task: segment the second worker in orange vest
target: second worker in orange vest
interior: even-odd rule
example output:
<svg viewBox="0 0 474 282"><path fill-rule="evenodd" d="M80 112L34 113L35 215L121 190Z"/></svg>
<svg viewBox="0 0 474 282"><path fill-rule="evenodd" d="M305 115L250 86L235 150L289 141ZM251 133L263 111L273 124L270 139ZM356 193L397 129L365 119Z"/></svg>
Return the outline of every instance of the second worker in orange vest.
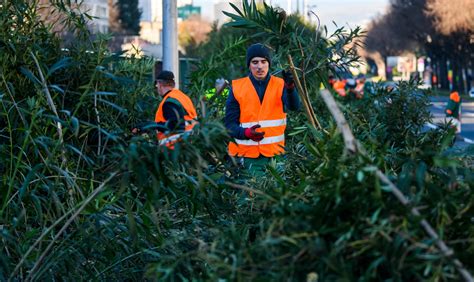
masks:
<svg viewBox="0 0 474 282"><path fill-rule="evenodd" d="M175 144L185 133L189 133L195 125L197 116L195 108L191 99L186 94L175 88L174 74L169 71L162 71L156 78L156 85L157 91L163 98L155 115L155 122L159 125L163 125L166 130L159 130L157 136L161 145L165 145L169 148L173 149Z"/></svg>
<svg viewBox="0 0 474 282"><path fill-rule="evenodd" d="M285 152L285 130L287 122L286 110L299 110L300 102L291 73L283 70L283 79L269 74L271 63L270 50L262 44L255 44L248 47L246 59L250 72L248 76L232 81L226 105L225 125L236 142L230 142L228 148L229 154L234 157L240 157L247 169L250 163L262 167L272 158Z"/></svg>

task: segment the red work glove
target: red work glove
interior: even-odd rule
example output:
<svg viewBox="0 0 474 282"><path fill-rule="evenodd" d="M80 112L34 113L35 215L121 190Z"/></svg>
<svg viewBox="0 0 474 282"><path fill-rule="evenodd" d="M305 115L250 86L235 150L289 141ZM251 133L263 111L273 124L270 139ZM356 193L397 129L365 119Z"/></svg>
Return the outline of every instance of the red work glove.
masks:
<svg viewBox="0 0 474 282"><path fill-rule="evenodd" d="M261 141L264 137L265 132L258 132L255 130L259 128L262 127L258 124L248 128L246 128L244 132L244 135L248 138L256 142L257 142Z"/></svg>

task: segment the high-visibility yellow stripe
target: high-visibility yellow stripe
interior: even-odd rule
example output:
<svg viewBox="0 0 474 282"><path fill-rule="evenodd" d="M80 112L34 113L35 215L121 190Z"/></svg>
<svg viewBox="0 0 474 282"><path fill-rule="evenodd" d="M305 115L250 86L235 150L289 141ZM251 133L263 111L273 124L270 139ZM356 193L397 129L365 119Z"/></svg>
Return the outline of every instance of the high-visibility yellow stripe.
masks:
<svg viewBox="0 0 474 282"><path fill-rule="evenodd" d="M286 125L286 118L282 119L272 120L266 120L255 122L251 122L241 123L241 127L251 127L258 124L263 128L269 127L273 127L282 126Z"/></svg>
<svg viewBox="0 0 474 282"><path fill-rule="evenodd" d="M160 140L159 143L161 145L166 145L167 143L175 141L179 139L183 134L181 132L180 134L176 134L165 138Z"/></svg>
<svg viewBox="0 0 474 282"><path fill-rule="evenodd" d="M235 142L240 145L246 145L251 146L264 145L276 143L278 143L285 140L285 138L284 133L283 135L268 137L264 137L260 142L256 142L252 140L248 140L236 139Z"/></svg>

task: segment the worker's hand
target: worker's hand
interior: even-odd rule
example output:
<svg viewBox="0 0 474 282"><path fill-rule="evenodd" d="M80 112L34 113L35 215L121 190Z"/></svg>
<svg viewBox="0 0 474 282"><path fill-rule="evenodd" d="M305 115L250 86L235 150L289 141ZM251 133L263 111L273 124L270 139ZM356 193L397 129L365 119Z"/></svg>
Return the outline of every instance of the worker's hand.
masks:
<svg viewBox="0 0 474 282"><path fill-rule="evenodd" d="M282 73L283 79L285 83L285 88L290 91L291 91L295 88L295 84L293 75L291 71L292 70L283 70Z"/></svg>
<svg viewBox="0 0 474 282"><path fill-rule="evenodd" d="M135 127L136 128L132 128L131 133L132 131L132 134L136 135L140 133L140 129Z"/></svg>
<svg viewBox="0 0 474 282"><path fill-rule="evenodd" d="M262 127L258 124L248 128L246 128L244 132L244 135L248 138L256 142L257 142L261 141L264 137L265 132L258 132L255 130L259 128Z"/></svg>
<svg viewBox="0 0 474 282"><path fill-rule="evenodd" d="M220 93L224 88L228 86L229 82L223 78L218 78L220 79L216 79L215 84L216 91Z"/></svg>

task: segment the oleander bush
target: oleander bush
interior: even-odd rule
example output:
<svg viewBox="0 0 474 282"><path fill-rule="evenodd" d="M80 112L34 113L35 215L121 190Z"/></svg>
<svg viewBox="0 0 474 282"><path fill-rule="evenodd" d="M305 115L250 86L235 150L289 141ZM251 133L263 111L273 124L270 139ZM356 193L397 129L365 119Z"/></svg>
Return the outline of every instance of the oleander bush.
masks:
<svg viewBox="0 0 474 282"><path fill-rule="evenodd" d="M296 16L287 17L282 11L266 5L258 7L252 2L236 9L227 28L238 28L224 43L225 48L215 49L198 64L187 89L201 113L204 106L208 111L194 131L172 151L158 145L153 135L133 136L129 130L137 123L152 118L159 101L153 89L153 59L135 56L125 57L107 51L107 36L90 37L84 23L86 15L60 1L53 1L51 9L64 15L75 39L65 45L49 25L41 21L34 1L15 0L1 5L0 54L1 71L0 88L0 169L2 176L0 195L0 280L150 280L165 281L235 280L244 281L291 280L322 281L345 280L461 280L452 258L458 258L469 272L474 272L473 186L474 182L472 150L461 151L451 147L453 132L446 129L425 131L423 125L430 120L428 95L418 89L415 81L400 83L392 92L379 85L374 94L359 101L337 100L339 105L366 154L350 154L336 125L320 96L320 85L325 82L332 66L344 67L358 59L351 44L361 30L338 30L329 37L323 29L305 24ZM230 67L229 75L246 75L244 60L235 56L245 51L245 45L258 40L268 44L275 49L272 72L289 67L287 55L292 57L303 88L322 128L314 127L303 111L290 114L284 163L270 165L266 176L258 178L247 177L225 154L229 139L219 113L226 99L198 102L217 77ZM415 217L390 193L391 189L376 176L378 169L389 177L420 212L422 217ZM425 218L454 252L452 257L446 257L418 224Z"/></svg>

